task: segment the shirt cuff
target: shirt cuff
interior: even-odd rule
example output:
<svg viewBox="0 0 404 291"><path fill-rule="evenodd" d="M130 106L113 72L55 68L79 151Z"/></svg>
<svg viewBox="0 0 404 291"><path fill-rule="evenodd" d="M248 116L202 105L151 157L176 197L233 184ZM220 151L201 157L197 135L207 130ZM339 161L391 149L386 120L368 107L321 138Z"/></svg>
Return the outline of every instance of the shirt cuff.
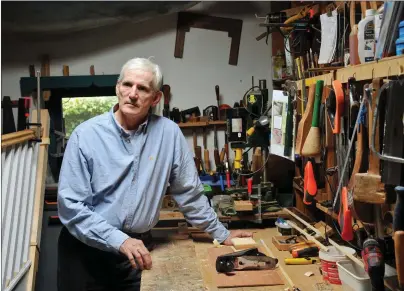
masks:
<svg viewBox="0 0 404 291"><path fill-rule="evenodd" d="M229 237L230 233L229 229L228 231L223 225L223 227L216 230L209 234L220 243L222 243Z"/></svg>
<svg viewBox="0 0 404 291"><path fill-rule="evenodd" d="M117 253L121 252L119 250L124 241L129 238L129 236L121 231L117 229L112 232L107 241L108 245L110 245Z"/></svg>

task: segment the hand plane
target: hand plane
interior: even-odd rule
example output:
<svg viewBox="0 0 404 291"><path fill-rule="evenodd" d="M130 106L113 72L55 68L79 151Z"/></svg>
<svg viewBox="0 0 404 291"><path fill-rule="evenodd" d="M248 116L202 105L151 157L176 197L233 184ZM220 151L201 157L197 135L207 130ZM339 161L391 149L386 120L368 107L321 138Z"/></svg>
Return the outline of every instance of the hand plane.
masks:
<svg viewBox="0 0 404 291"><path fill-rule="evenodd" d="M255 270L274 269L278 263L278 259L266 256L264 253L259 252L257 248L252 248L244 250L219 256L218 256L216 260L216 268L217 272L221 273L225 273L242 270Z"/></svg>

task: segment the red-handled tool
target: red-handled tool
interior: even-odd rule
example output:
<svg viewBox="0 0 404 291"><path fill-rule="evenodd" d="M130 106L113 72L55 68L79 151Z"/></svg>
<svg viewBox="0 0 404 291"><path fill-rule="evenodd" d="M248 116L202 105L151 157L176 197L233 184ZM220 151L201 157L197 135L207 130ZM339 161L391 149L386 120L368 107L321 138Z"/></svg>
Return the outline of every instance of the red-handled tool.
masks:
<svg viewBox="0 0 404 291"><path fill-rule="evenodd" d="M313 167L311 161L307 161L304 172L304 197L303 202L307 205L311 205L315 199L313 198L316 196L317 192L317 185L314 174Z"/></svg>
<svg viewBox="0 0 404 291"><path fill-rule="evenodd" d="M334 134L339 134L341 131L341 118L343 114L344 110L344 93L342 85L340 81L336 80L335 79L332 83L332 85L334 90L330 92L330 96L327 99L327 107L329 111L329 115L331 123L332 130Z"/></svg>
<svg viewBox="0 0 404 291"><path fill-rule="evenodd" d="M249 178L247 181L248 191L248 195L249 201L252 194L253 178Z"/></svg>
<svg viewBox="0 0 404 291"><path fill-rule="evenodd" d="M341 231L341 237L345 240L350 242L353 238L352 216L351 211L349 208L348 197L348 192L347 187L343 187L341 193L341 204L338 219L340 225Z"/></svg>

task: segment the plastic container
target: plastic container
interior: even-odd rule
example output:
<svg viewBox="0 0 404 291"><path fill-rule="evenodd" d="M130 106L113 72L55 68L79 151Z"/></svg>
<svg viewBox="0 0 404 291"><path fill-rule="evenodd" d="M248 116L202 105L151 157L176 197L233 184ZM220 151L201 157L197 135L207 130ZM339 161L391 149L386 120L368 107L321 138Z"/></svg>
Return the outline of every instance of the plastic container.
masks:
<svg viewBox="0 0 404 291"><path fill-rule="evenodd" d="M347 259L346 255L345 255L340 252L334 247L330 245L328 253L320 249L319 256L321 263L321 267L323 279L331 284L340 285L342 284L340 278L338 269L337 264L338 261L346 260ZM351 248L347 247L343 247L348 253L355 254L355 250Z"/></svg>
<svg viewBox="0 0 404 291"><path fill-rule="evenodd" d="M283 236L293 235L295 234L295 230L289 225L280 223L277 221L276 220L275 224L277 227L278 232Z"/></svg>
<svg viewBox="0 0 404 291"><path fill-rule="evenodd" d="M349 260L344 260L337 262L337 267L340 275L340 279L342 283L342 287L344 291L367 291L372 290L370 279L368 275L363 268L359 266L353 262ZM397 277L397 273L396 269L392 267L385 263L385 271L384 278L386 279L390 278Z"/></svg>
<svg viewBox="0 0 404 291"><path fill-rule="evenodd" d="M367 291L372 290L370 279L368 275L363 268L360 267L356 264L349 260L343 260L338 262L337 261L337 266L341 282L342 282L342 289L345 291Z"/></svg>
<svg viewBox="0 0 404 291"><path fill-rule="evenodd" d="M403 55L404 45L404 21L401 21L399 25L399 37L396 41L396 55Z"/></svg>
<svg viewBox="0 0 404 291"><path fill-rule="evenodd" d="M370 62L374 60L375 52L375 9L369 9L365 11L367 16L358 23L358 53L361 64L362 63Z"/></svg>

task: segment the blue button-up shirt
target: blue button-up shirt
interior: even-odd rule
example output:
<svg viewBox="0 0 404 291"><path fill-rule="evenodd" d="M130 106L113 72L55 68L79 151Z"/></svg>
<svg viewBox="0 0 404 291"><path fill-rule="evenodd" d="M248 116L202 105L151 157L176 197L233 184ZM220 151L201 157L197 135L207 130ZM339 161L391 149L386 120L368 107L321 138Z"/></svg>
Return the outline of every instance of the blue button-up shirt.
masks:
<svg viewBox="0 0 404 291"><path fill-rule="evenodd" d="M126 132L115 119L114 112L115 107L108 112L88 120L76 127L69 139L64 155L58 187L58 208L60 220L68 229L72 235L88 245L107 251L118 252L122 243L129 237L128 233L143 233L153 228L159 220L159 214L167 187L170 186L170 191L187 221L211 235L221 243L228 237L229 232L218 219L216 214L209 204L195 166L192 153L178 125L166 118L150 114L148 120L132 133Z"/></svg>

